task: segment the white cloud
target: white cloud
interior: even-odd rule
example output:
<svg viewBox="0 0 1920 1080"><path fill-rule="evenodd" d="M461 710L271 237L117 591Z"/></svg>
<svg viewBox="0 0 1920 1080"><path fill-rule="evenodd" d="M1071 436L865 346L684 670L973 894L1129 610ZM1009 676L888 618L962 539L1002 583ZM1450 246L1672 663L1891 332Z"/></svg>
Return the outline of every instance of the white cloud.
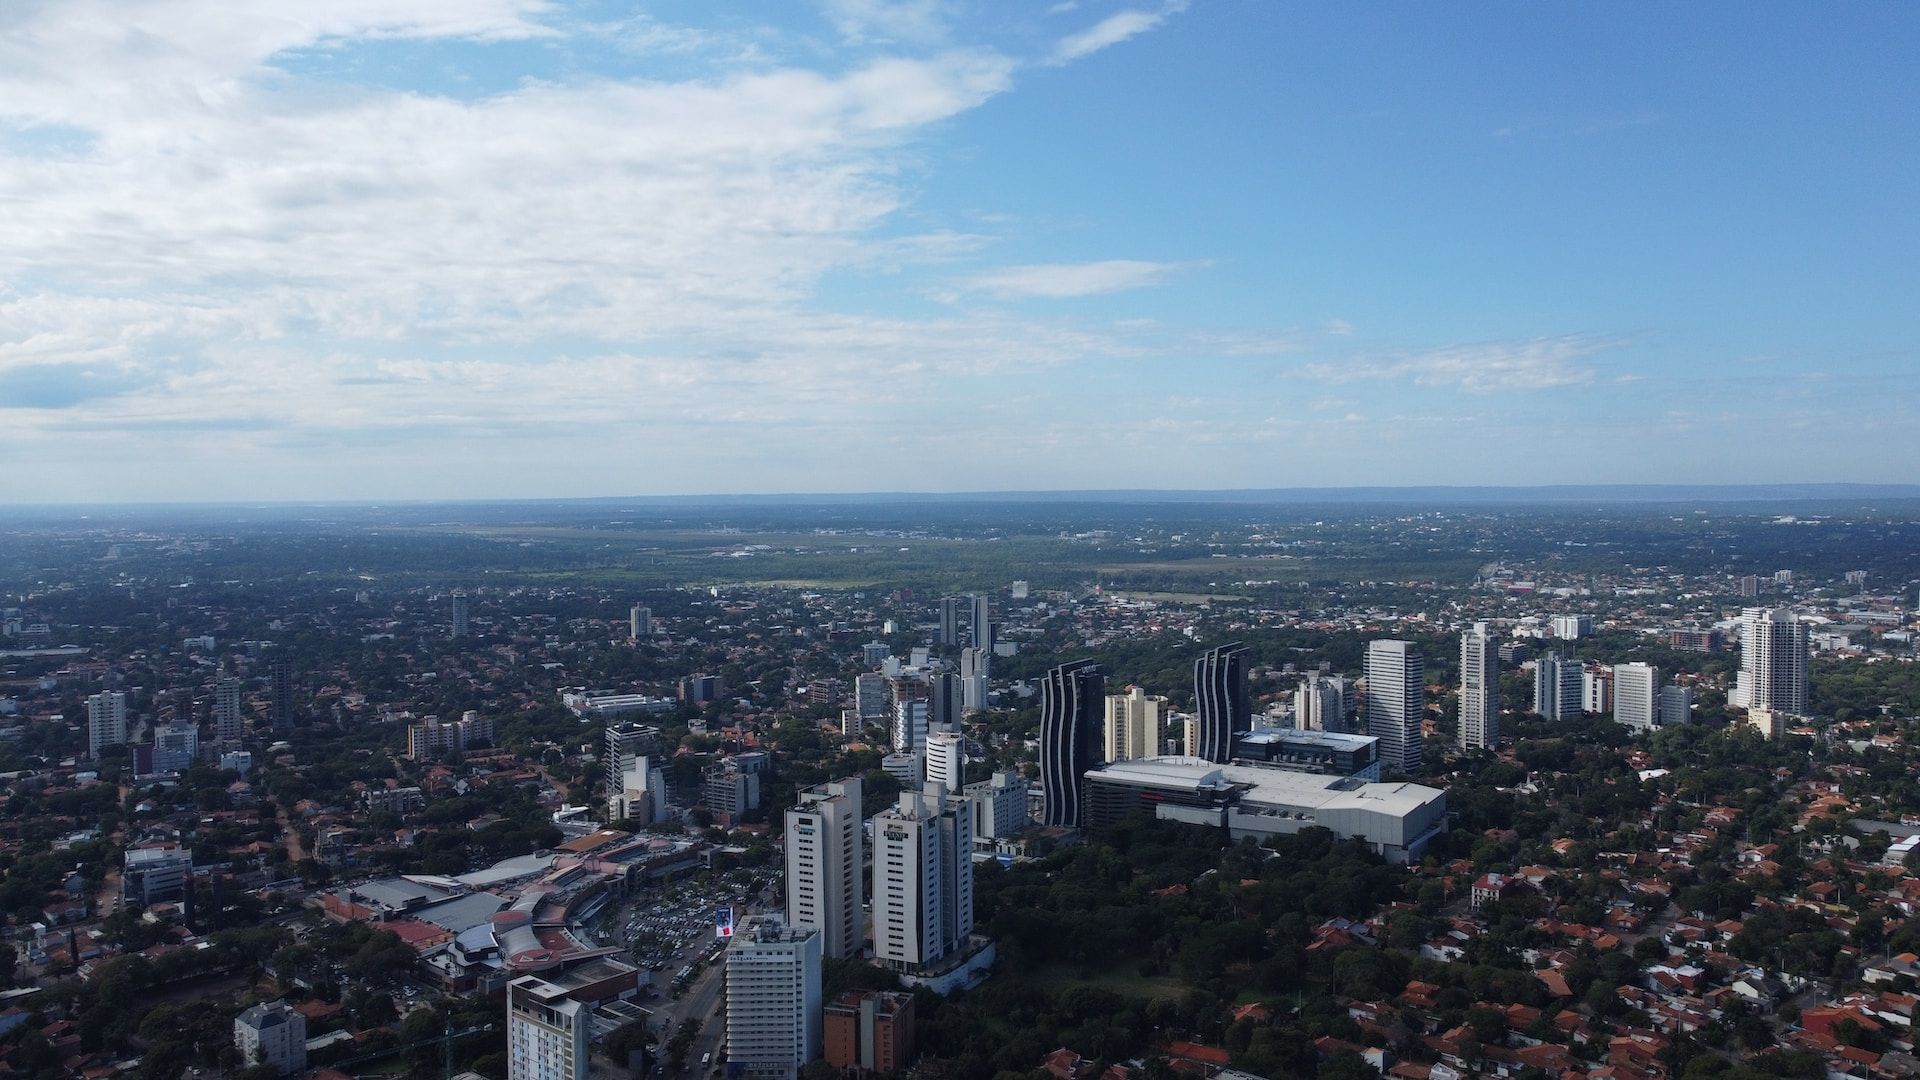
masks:
<svg viewBox="0 0 1920 1080"><path fill-rule="evenodd" d="M1006 267L969 276L955 283L955 293L979 293L1003 299L1062 299L1123 291L1160 284L1174 273L1194 264L1132 260L1106 260L1080 263L1037 264Z"/></svg>
<svg viewBox="0 0 1920 1080"><path fill-rule="evenodd" d="M1454 387L1474 394L1518 390L1532 391L1594 382L1598 372L1585 361L1624 344L1622 339L1579 335L1453 345L1416 352L1358 356L1338 363L1309 364L1299 369L1299 373L1321 381L1339 383L1367 380L1410 380L1419 385Z"/></svg>
<svg viewBox="0 0 1920 1080"><path fill-rule="evenodd" d="M946 32L947 4L940 0L824 0L828 17L843 36L856 42L877 41L933 42L941 40Z"/></svg>
<svg viewBox="0 0 1920 1080"><path fill-rule="evenodd" d="M1054 50L1053 59L1054 63L1068 63L1130 39L1155 28L1171 15L1184 11L1187 5L1185 0L1171 0L1157 9L1130 9L1111 15L1087 29L1061 39Z"/></svg>

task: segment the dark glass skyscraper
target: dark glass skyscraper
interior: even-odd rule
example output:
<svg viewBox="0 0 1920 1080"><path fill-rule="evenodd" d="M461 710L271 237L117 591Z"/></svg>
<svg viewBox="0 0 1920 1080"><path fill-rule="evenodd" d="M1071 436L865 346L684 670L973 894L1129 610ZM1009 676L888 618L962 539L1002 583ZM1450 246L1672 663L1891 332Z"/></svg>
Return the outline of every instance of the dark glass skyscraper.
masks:
<svg viewBox="0 0 1920 1080"><path fill-rule="evenodd" d="M1194 668L1197 738L1194 755L1216 764L1230 761L1234 735L1250 730L1251 717L1246 646L1238 642L1211 648L1196 660Z"/></svg>
<svg viewBox="0 0 1920 1080"><path fill-rule="evenodd" d="M270 705L271 730L284 733L293 727L293 701L291 661L282 654L269 658Z"/></svg>
<svg viewBox="0 0 1920 1080"><path fill-rule="evenodd" d="M1079 660L1050 669L1041 681L1040 771L1044 792L1043 825L1078 828L1081 824L1083 773L1099 764L1105 689L1104 675L1093 660Z"/></svg>

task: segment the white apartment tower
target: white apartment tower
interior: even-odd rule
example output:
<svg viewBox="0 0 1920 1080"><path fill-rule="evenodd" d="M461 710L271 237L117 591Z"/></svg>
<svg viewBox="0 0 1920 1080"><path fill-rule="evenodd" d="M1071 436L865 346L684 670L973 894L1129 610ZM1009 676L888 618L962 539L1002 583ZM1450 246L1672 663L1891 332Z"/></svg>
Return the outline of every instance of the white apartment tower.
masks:
<svg viewBox="0 0 1920 1080"><path fill-rule="evenodd" d="M630 608L629 625L630 638L636 641L646 639L652 635L652 619L650 607L635 605Z"/></svg>
<svg viewBox="0 0 1920 1080"><path fill-rule="evenodd" d="M785 877L787 921L794 927L819 930L823 955L838 958L859 957L863 951L865 934L864 845L861 778L852 777L799 792L799 804L787 810L785 825Z"/></svg>
<svg viewBox="0 0 1920 1080"><path fill-rule="evenodd" d="M896 676L889 680L892 697L891 745L894 751L899 753L918 754L924 751L930 707L930 689L924 681L906 676Z"/></svg>
<svg viewBox="0 0 1920 1080"><path fill-rule="evenodd" d="M973 879L970 799L904 791L896 805L874 817L873 906L874 958L880 965L896 970L919 971L931 968L951 952L963 949L973 928Z"/></svg>
<svg viewBox="0 0 1920 1080"><path fill-rule="evenodd" d="M1383 770L1394 770L1409 775L1417 775L1423 767L1423 741L1422 726L1425 710L1424 659L1410 640L1380 639L1369 643L1366 659L1367 697L1367 734L1379 739L1379 759Z"/></svg>
<svg viewBox="0 0 1920 1080"><path fill-rule="evenodd" d="M1809 706L1809 632L1807 624L1797 619L1789 609L1748 608L1742 612L1742 660L1735 697L1745 699L1733 703L1795 715L1805 715Z"/></svg>
<svg viewBox="0 0 1920 1080"><path fill-rule="evenodd" d="M964 735L950 728L929 733L926 743L925 782L929 785L937 783L943 786L948 794L958 794L965 788L966 749Z"/></svg>
<svg viewBox="0 0 1920 1080"><path fill-rule="evenodd" d="M1128 686L1125 693L1106 695L1103 746L1103 761L1110 762L1155 756L1168 701L1163 697L1147 695L1141 687Z"/></svg>
<svg viewBox="0 0 1920 1080"><path fill-rule="evenodd" d="M1583 667L1578 661L1547 654L1536 660L1534 690L1534 711L1549 721L1562 721L1580 719L1584 702Z"/></svg>
<svg viewBox="0 0 1920 1080"><path fill-rule="evenodd" d="M568 998L566 989L529 974L513 980L508 986L508 1080L585 1080L589 1073L590 1012L584 1003Z"/></svg>
<svg viewBox="0 0 1920 1080"><path fill-rule="evenodd" d="M1293 696L1295 726L1301 730L1342 732L1345 728L1341 697L1338 690L1330 680L1318 677L1308 677L1300 683Z"/></svg>
<svg viewBox="0 0 1920 1080"><path fill-rule="evenodd" d="M801 1068L821 1056L823 1014L821 933L817 929L786 926L777 915L749 919L729 941L725 956L726 996L726 1030L729 1067L760 1080L795 1080Z"/></svg>
<svg viewBox="0 0 1920 1080"><path fill-rule="evenodd" d="M1660 675L1657 667L1644 663L1625 663L1615 665L1613 671L1613 720L1636 731L1648 731L1659 725Z"/></svg>
<svg viewBox="0 0 1920 1080"><path fill-rule="evenodd" d="M1499 734L1499 704L1498 697L1499 661L1497 646L1485 622L1476 622L1461 637L1461 680L1458 729L1459 744L1463 749L1492 748L1497 745Z"/></svg>
<svg viewBox="0 0 1920 1080"><path fill-rule="evenodd" d="M118 691L103 691L90 696L86 700L88 714L89 756L97 760L104 747L126 744L128 738L126 695Z"/></svg>

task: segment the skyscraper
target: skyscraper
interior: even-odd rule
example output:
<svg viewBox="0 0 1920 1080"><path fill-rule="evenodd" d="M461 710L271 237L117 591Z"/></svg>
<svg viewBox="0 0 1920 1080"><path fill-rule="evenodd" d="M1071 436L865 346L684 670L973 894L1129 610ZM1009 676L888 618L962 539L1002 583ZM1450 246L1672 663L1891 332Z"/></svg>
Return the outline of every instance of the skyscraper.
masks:
<svg viewBox="0 0 1920 1080"><path fill-rule="evenodd" d="M1659 703L1660 677L1658 669L1647 663L1624 663L1615 665L1613 672L1613 720L1636 731L1650 730L1659 724Z"/></svg>
<svg viewBox="0 0 1920 1080"><path fill-rule="evenodd" d="M927 684L919 679L906 676L897 676L889 680L892 700L891 739L893 748L897 753L918 754L924 749L931 695Z"/></svg>
<svg viewBox="0 0 1920 1080"><path fill-rule="evenodd" d="M1233 736L1251 729L1251 706L1248 685L1247 647L1236 642L1209 649L1194 663L1194 682L1199 746L1193 755L1215 763L1226 763L1231 759Z"/></svg>
<svg viewBox="0 0 1920 1080"><path fill-rule="evenodd" d="M515 979L508 985L508 1080L584 1080L589 1074L590 1011L583 1002L569 998L567 989L530 974Z"/></svg>
<svg viewBox="0 0 1920 1080"><path fill-rule="evenodd" d="M451 608L452 636L456 638L466 636L469 630L468 603L467 594L462 590L454 590L451 596Z"/></svg>
<svg viewBox="0 0 1920 1080"><path fill-rule="evenodd" d="M801 1067L821 1056L823 1016L822 981L822 935L817 929L787 926L776 914L749 918L728 942L725 957L728 1066L759 1080L795 1080Z"/></svg>
<svg viewBox="0 0 1920 1080"><path fill-rule="evenodd" d="M1078 828L1081 821L1081 795L1084 773L1098 764L1105 677L1093 660L1080 660L1051 668L1041 681L1040 771L1045 800L1042 825Z"/></svg>
<svg viewBox="0 0 1920 1080"><path fill-rule="evenodd" d="M941 646L956 646L960 644L960 606L963 598L959 596L946 596L939 599L938 624L935 644Z"/></svg>
<svg viewBox="0 0 1920 1080"><path fill-rule="evenodd" d="M1128 686L1123 694L1110 694L1105 697L1105 712L1102 760L1108 762L1152 756L1156 754L1167 703L1164 697L1150 696L1140 687Z"/></svg>
<svg viewBox="0 0 1920 1080"><path fill-rule="evenodd" d="M955 673L942 671L932 674L927 681L929 696L928 721L933 728L957 725L961 720L964 709L964 684L961 677Z"/></svg>
<svg viewBox="0 0 1920 1080"><path fill-rule="evenodd" d="M970 647L962 651L960 661L960 675L962 690L962 712L972 712L984 710L988 706L989 690L990 653L977 647Z"/></svg>
<svg viewBox="0 0 1920 1080"><path fill-rule="evenodd" d="M925 780L928 785L942 784L948 793L956 794L964 791L966 757L964 736L949 727L931 731L928 736L926 746Z"/></svg>
<svg viewBox="0 0 1920 1080"><path fill-rule="evenodd" d="M787 811L785 826L785 876L787 920L793 927L820 930L823 955L837 958L860 957L865 945L865 877L861 779L854 776L799 792L799 802Z"/></svg>
<svg viewBox="0 0 1920 1080"><path fill-rule="evenodd" d="M216 738L223 742L237 742L244 736L244 718L242 708L242 682L237 678L223 675L214 683L212 703L212 720Z"/></svg>
<svg viewBox="0 0 1920 1080"><path fill-rule="evenodd" d="M89 757L98 760L101 750L109 746L126 744L128 735L126 695L118 691L102 691L87 697L86 704L88 713Z"/></svg>
<svg viewBox="0 0 1920 1080"><path fill-rule="evenodd" d="M629 623L630 638L637 641L652 636L652 620L650 608L639 605L635 605L630 608Z"/></svg>
<svg viewBox="0 0 1920 1080"><path fill-rule="evenodd" d="M293 692L290 660L277 650L269 661L271 727L277 735L291 730L293 726Z"/></svg>
<svg viewBox="0 0 1920 1080"><path fill-rule="evenodd" d="M1367 733L1379 739L1379 758L1383 770L1395 770L1408 775L1417 775L1423 767L1424 748L1422 730L1425 708L1424 660L1409 640L1381 639L1369 642L1366 660L1367 696Z"/></svg>
<svg viewBox="0 0 1920 1080"><path fill-rule="evenodd" d="M656 749L660 732L657 727L630 722L610 724L604 731L607 791L610 797L622 793L625 775L642 756L650 754Z"/></svg>
<svg viewBox="0 0 1920 1080"><path fill-rule="evenodd" d="M1554 655L1545 655L1536 660L1533 711L1550 721L1562 721L1579 719L1582 712L1584 699L1583 668L1578 661Z"/></svg>
<svg viewBox="0 0 1920 1080"><path fill-rule="evenodd" d="M970 643L973 648L990 653L993 647L993 639L988 600L986 594L976 594L971 597L971 622Z"/></svg>
<svg viewBox="0 0 1920 1080"><path fill-rule="evenodd" d="M1807 624L1797 619L1789 609L1748 608L1742 612L1742 663L1737 679L1736 698L1745 698L1730 703L1795 715L1805 715L1809 700L1809 632Z"/></svg>
<svg viewBox="0 0 1920 1080"><path fill-rule="evenodd" d="M965 947L974 924L971 819L971 801L964 795L939 796L912 791L901 793L897 804L874 817L873 901L874 955L882 967L913 972L928 969L950 953Z"/></svg>
<svg viewBox="0 0 1920 1080"><path fill-rule="evenodd" d="M1461 635L1461 681L1458 729L1459 745L1464 749L1496 747L1499 737L1499 703L1498 696L1499 662L1496 644L1485 622L1477 622Z"/></svg>

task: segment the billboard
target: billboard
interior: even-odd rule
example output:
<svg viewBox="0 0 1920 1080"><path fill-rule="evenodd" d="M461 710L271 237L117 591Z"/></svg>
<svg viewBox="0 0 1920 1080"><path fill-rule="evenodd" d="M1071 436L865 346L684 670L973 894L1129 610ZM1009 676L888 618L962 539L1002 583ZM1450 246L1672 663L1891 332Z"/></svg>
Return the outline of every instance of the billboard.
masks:
<svg viewBox="0 0 1920 1080"><path fill-rule="evenodd" d="M727 939L734 935L735 922L733 908L729 906L722 906L715 911L715 925L716 939Z"/></svg>

